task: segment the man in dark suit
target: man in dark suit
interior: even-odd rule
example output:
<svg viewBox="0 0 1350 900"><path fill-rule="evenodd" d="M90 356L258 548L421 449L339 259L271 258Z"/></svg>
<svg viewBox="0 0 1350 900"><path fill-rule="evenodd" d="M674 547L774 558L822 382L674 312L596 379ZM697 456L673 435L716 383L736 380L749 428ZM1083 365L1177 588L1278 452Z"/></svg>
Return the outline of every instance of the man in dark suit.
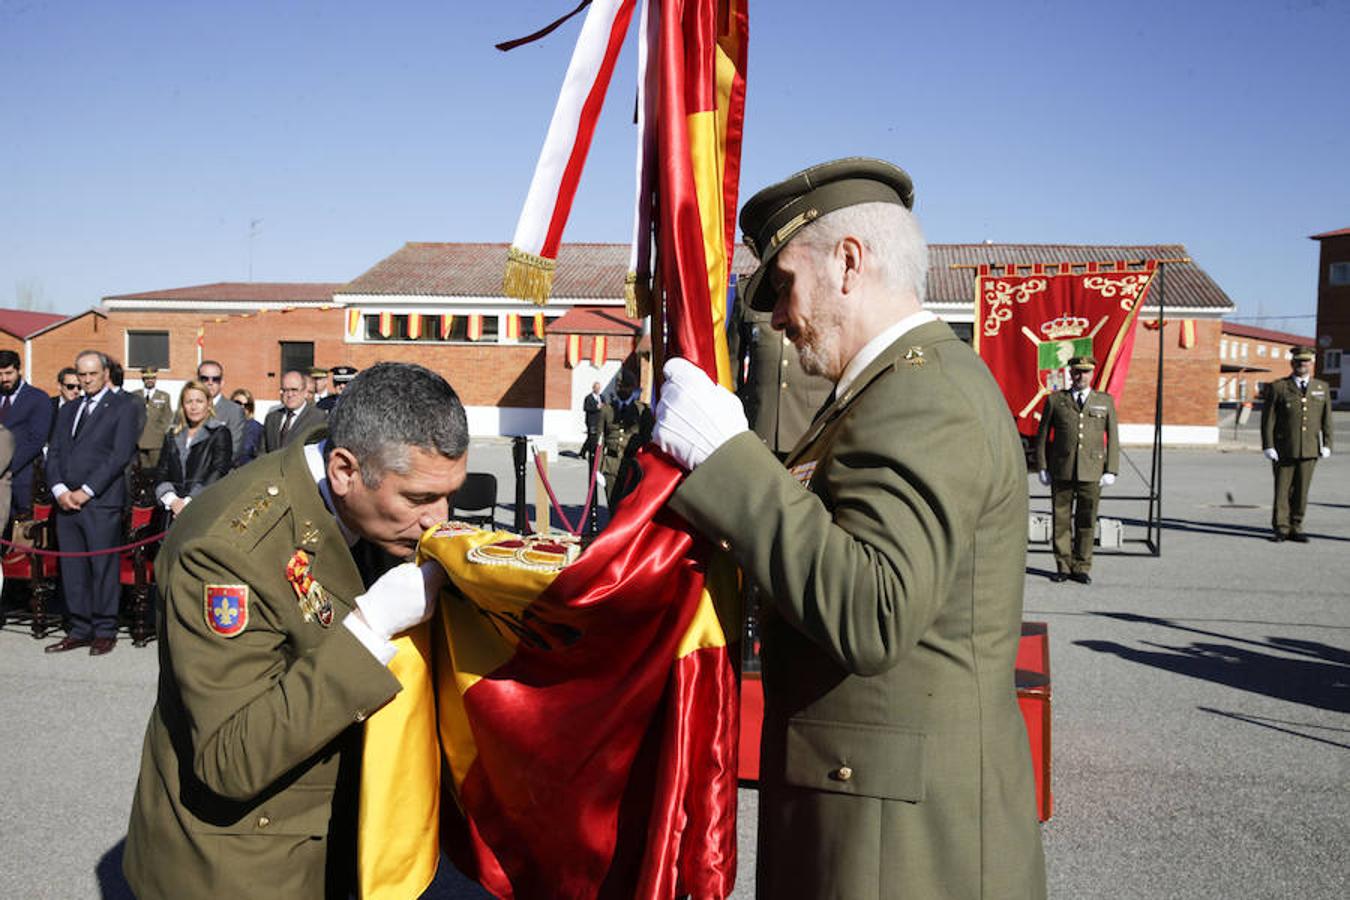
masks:
<svg viewBox="0 0 1350 900"><path fill-rule="evenodd" d="M594 382L590 393L583 400L584 421L587 432L587 436L580 450L580 455L589 458L590 453L594 452L597 446L601 428L604 401L600 382Z"/></svg>
<svg viewBox="0 0 1350 900"><path fill-rule="evenodd" d="M56 526L59 545L65 551L95 551L116 547L122 534L122 509L127 495L124 473L134 455L139 431L134 401L110 388L108 357L97 351L85 350L76 357L76 368L84 395L83 401L67 403L60 411L48 451L46 472L58 508ZM115 647L119 592L117 556L113 555L60 559L60 569L71 625L66 638L44 649L52 654L89 646L90 655L104 655Z"/></svg>
<svg viewBox="0 0 1350 900"><path fill-rule="evenodd" d="M12 488L12 508L16 514L30 512L32 503L33 463L42 450L51 426L52 407L48 396L42 391L25 382L21 374L21 358L13 350L0 350L0 424L10 431L14 440L14 451L8 467L0 473L9 475Z"/></svg>
<svg viewBox="0 0 1350 900"><path fill-rule="evenodd" d="M280 395L281 405L269 411L264 422L264 452L271 452L286 446L310 429L327 423L327 415L307 399L306 375L298 370L290 370L282 374Z"/></svg>

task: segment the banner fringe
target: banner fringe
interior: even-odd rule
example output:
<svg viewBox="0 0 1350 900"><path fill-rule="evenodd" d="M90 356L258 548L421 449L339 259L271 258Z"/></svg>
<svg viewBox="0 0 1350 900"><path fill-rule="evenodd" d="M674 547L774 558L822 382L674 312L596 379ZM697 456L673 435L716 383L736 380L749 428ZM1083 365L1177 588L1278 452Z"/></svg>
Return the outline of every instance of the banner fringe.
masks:
<svg viewBox="0 0 1350 900"><path fill-rule="evenodd" d="M634 272L628 272L625 277L624 292L626 313L629 318L644 318L651 313L651 289L649 276L645 275L640 276Z"/></svg>
<svg viewBox="0 0 1350 900"><path fill-rule="evenodd" d="M557 264L556 260L529 253L513 246L508 249L508 258L503 278L503 292L505 296L529 301L541 306L545 304L550 294Z"/></svg>

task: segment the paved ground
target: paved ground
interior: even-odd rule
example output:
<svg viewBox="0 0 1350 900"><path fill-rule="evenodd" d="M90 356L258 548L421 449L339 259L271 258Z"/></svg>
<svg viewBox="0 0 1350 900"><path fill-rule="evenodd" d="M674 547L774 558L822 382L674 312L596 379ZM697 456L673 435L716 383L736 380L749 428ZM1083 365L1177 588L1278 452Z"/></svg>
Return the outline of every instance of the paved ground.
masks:
<svg viewBox="0 0 1350 900"><path fill-rule="evenodd" d="M1217 450L1178 450L1166 454L1161 558L1143 557L1141 544L1098 559L1092 587L1051 584L1044 576L1054 566L1045 548L1033 547L1028 558L1026 618L1048 621L1052 641L1055 815L1044 829L1052 896L1063 898L1342 897L1350 880L1350 476L1350 459L1339 455L1319 465L1313 485L1308 545L1267 543L1270 474L1246 430ZM10 623L0 635L0 897L126 897L117 864L156 673L155 653L121 644L110 657L43 656L40 644ZM754 794L741 792L742 878L735 897L753 894ZM497 471L508 499L511 466L505 442L476 443L472 467ZM572 503L582 497L582 465L564 457L553 469L560 493ZM442 898L482 897L477 890L445 876L430 894ZM1102 513L1135 522L1144 516L1142 504L1107 501ZM1111 493L1120 496L1143 491L1135 477L1126 475ZM1147 452L1130 451L1139 468L1147 472ZM1141 537L1141 526L1129 524L1126 537Z"/></svg>

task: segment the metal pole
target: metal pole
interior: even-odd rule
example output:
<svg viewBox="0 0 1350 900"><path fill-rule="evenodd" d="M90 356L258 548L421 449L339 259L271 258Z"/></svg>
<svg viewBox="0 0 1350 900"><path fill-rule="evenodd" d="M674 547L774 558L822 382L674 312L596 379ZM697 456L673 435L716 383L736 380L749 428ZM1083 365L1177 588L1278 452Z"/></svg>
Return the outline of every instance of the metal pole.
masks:
<svg viewBox="0 0 1350 900"><path fill-rule="evenodd" d="M1151 548L1155 557L1161 557L1162 483L1162 434L1164 410L1165 302L1165 263L1160 263L1157 270L1158 286L1158 353L1155 395L1155 425L1150 490L1150 522Z"/></svg>
<svg viewBox="0 0 1350 900"><path fill-rule="evenodd" d="M515 475L514 528L515 533L522 535L528 533L528 519L526 503L526 478L527 438L523 436L513 436L512 441L512 456Z"/></svg>

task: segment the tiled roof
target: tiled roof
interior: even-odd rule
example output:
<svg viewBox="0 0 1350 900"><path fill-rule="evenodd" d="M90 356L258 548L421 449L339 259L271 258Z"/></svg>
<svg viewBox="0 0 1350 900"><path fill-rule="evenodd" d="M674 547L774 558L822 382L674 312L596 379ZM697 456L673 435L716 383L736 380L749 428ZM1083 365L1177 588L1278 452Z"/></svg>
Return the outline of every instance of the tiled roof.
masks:
<svg viewBox="0 0 1350 900"><path fill-rule="evenodd" d="M598 307L578 306L573 308L549 324L549 332L557 333L633 335L642 330L642 321L628 318L621 309L610 307Z"/></svg>
<svg viewBox="0 0 1350 900"><path fill-rule="evenodd" d="M1335 237L1350 235L1350 227L1312 235L1311 234L1310 239L1318 240Z"/></svg>
<svg viewBox="0 0 1350 900"><path fill-rule="evenodd" d="M504 243L409 243L339 290L336 294L499 297L508 246ZM949 268L952 263L1074 262L1177 258L1188 256L1183 245L1127 245L937 244L930 245L929 302L973 303L975 270ZM613 300L621 296L629 255L627 244L599 243L575 243L562 246L551 296L559 298ZM1224 292L1194 263L1168 265L1165 278L1165 296L1167 307L1230 310L1234 305ZM737 246L732 271L743 275L753 271L757 263L746 247Z"/></svg>
<svg viewBox="0 0 1350 900"><path fill-rule="evenodd" d="M224 282L218 283L111 296L103 298L107 300L168 300L209 302L213 301L255 303L318 302L331 301L334 293L344 286L339 283L315 283Z"/></svg>
<svg viewBox="0 0 1350 900"><path fill-rule="evenodd" d="M1295 346L1313 346L1313 338L1295 334L1245 325L1232 322L1223 322L1222 331L1225 335L1269 342L1289 344Z"/></svg>
<svg viewBox="0 0 1350 900"><path fill-rule="evenodd" d="M1184 245L1074 245L1052 244L931 244L930 248L928 301L939 303L973 303L976 271L970 268L951 269L952 264L1065 263L1127 261L1146 259L1176 259L1189 257ZM1196 309L1231 310L1235 306L1223 291L1199 266L1193 263L1167 264L1163 278L1164 301L1168 309ZM1156 280L1145 302L1151 306L1158 304L1157 284Z"/></svg>
<svg viewBox="0 0 1350 900"><path fill-rule="evenodd" d="M0 330L22 340L41 330L67 318L67 315L26 310L8 309L0 309Z"/></svg>

